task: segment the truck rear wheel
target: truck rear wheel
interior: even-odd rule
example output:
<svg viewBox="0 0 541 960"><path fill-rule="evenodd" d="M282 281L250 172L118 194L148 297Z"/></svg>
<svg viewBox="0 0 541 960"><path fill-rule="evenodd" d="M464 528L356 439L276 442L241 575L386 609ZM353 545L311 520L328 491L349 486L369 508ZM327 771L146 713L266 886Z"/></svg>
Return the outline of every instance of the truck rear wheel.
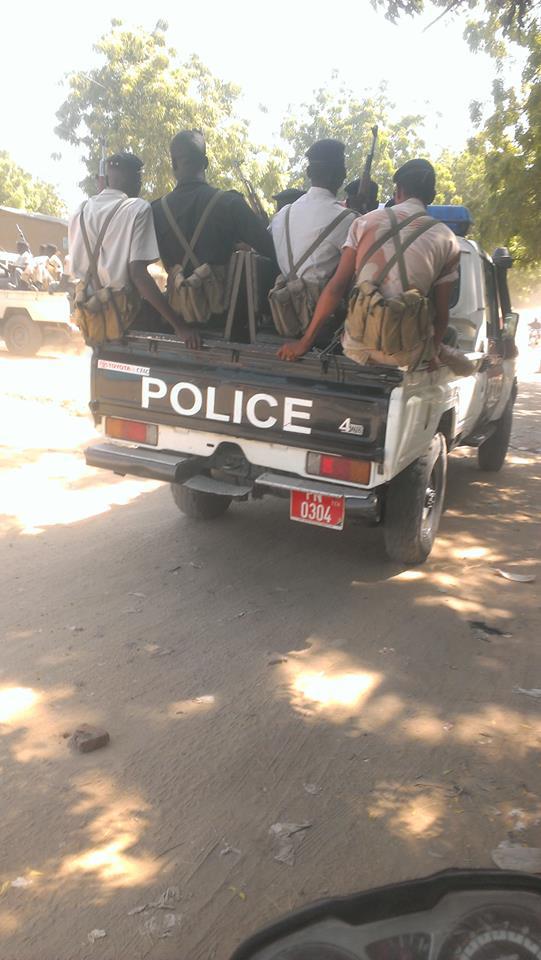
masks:
<svg viewBox="0 0 541 960"><path fill-rule="evenodd" d="M511 397L508 402L501 417L498 421L494 432L478 447L478 465L481 470L486 471L499 471L502 467L505 461L509 445L512 426L513 410L513 397Z"/></svg>
<svg viewBox="0 0 541 960"><path fill-rule="evenodd" d="M13 354L23 356L32 356L36 354L43 342L42 331L39 325L34 322L24 313L17 313L12 315L6 320L3 331L3 335L8 351Z"/></svg>
<svg viewBox="0 0 541 960"><path fill-rule="evenodd" d="M229 508L231 501L230 497L207 493L195 490L182 484L172 483L171 488L173 498L178 508L188 517L198 520L207 520L214 519L222 515Z"/></svg>
<svg viewBox="0 0 541 960"><path fill-rule="evenodd" d="M433 438L427 453L413 462L389 482L385 504L384 535L386 551L390 558L401 563L411 565L424 562L431 552L439 526L445 494L447 466L447 447L443 434L437 433Z"/></svg>

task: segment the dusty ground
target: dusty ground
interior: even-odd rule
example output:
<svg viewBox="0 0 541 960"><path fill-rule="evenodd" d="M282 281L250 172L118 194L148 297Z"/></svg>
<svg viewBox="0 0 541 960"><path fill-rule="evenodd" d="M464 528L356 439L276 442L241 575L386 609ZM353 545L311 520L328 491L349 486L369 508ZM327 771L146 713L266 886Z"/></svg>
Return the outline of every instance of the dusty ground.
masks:
<svg viewBox="0 0 541 960"><path fill-rule="evenodd" d="M510 460L500 475L479 474L473 454L452 456L447 507L436 549L424 568L405 572L385 561L380 530L352 527L341 535L291 524L280 501L240 505L209 527L194 525L178 514L165 485L111 477L86 468L80 450L93 434L85 413L88 358L44 352L32 361L0 355L3 396L0 403L2 624L0 685L2 838L0 861L0 954L3 960L188 960L225 960L238 940L274 916L329 892L344 892L458 865L491 865L491 850L511 832L525 843L541 847L541 702L515 690L541 687L539 570L541 429L538 417L541 377L531 373L523 381ZM65 737L80 721L102 723L112 735L110 747L86 757L70 752ZM283 820L313 824L298 842L293 867L276 861L270 825ZM495 572L497 567L538 573L534 585L506 581ZM168 909L135 909L156 901L169 889ZM484 621L507 636L473 628L468 621ZM107 935L91 945L87 935L97 928Z"/></svg>

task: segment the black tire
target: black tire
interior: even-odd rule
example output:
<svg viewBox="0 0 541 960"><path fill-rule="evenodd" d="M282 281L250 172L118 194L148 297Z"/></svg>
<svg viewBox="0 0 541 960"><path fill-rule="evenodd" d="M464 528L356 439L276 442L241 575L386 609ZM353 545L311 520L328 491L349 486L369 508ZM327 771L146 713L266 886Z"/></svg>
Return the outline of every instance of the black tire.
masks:
<svg viewBox="0 0 541 960"><path fill-rule="evenodd" d="M207 493L195 490L178 483L171 483L172 495L176 505L186 516L196 520L209 520L214 519L224 514L231 504L231 497Z"/></svg>
<svg viewBox="0 0 541 960"><path fill-rule="evenodd" d="M481 470L495 472L501 469L505 461L509 445L512 426L513 412L513 396L508 401L502 416L498 421L494 432L478 447L478 465Z"/></svg>
<svg viewBox="0 0 541 960"><path fill-rule="evenodd" d="M403 564L411 565L423 563L431 552L438 531L445 494L447 467L447 447L443 434L437 433L432 440L427 454L412 463L389 483L385 503L384 536L386 551L390 558Z"/></svg>
<svg viewBox="0 0 541 960"><path fill-rule="evenodd" d="M21 356L34 356L42 345L43 341L42 331L39 324L34 323L25 313L18 313L10 316L6 321L3 330L3 335L8 351L13 354Z"/></svg>

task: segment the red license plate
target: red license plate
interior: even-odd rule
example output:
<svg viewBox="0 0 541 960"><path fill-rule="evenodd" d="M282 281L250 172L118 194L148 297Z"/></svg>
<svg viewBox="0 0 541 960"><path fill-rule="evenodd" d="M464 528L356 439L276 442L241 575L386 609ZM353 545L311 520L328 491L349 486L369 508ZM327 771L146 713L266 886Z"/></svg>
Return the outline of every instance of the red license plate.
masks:
<svg viewBox="0 0 541 960"><path fill-rule="evenodd" d="M292 490L290 496L290 519L297 521L338 530L342 530L344 525L345 509L345 497L311 493L298 490Z"/></svg>

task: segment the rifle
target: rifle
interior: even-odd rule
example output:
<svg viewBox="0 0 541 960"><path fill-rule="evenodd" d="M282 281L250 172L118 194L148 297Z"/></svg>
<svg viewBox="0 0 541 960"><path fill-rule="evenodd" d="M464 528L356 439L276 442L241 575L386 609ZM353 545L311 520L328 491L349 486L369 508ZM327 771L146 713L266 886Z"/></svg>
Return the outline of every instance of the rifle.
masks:
<svg viewBox="0 0 541 960"><path fill-rule="evenodd" d="M268 226L269 222L268 216L255 189L249 179L243 174L241 161L234 161L234 165L237 170L244 187L247 193L249 204L254 213L262 219L265 226Z"/></svg>
<svg viewBox="0 0 541 960"><path fill-rule="evenodd" d="M18 241L16 242L24 242L27 246L30 251L30 247L26 238L19 224L17 222L16 226L18 237Z"/></svg>
<svg viewBox="0 0 541 960"><path fill-rule="evenodd" d="M372 198L373 191L371 177L371 172L378 136L378 125L374 125L371 129L372 137L372 144L366 159L362 176L359 181L357 196L363 199L367 207Z"/></svg>

